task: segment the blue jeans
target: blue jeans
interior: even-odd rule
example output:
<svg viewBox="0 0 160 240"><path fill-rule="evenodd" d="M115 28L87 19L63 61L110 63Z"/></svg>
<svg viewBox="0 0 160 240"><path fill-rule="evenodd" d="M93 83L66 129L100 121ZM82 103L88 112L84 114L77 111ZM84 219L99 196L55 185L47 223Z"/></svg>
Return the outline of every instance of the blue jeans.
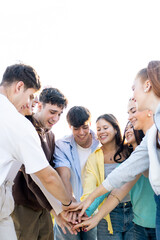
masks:
<svg viewBox="0 0 160 240"><path fill-rule="evenodd" d="M113 229L113 234L110 234L108 230L108 225L106 220L104 219L102 219L99 223L97 227L97 239L100 240L106 240L104 239L111 240L134 240L134 235L133 237L134 230L134 226L132 221L133 219L133 214L131 202L126 202L128 203L120 203L110 214L111 221Z"/></svg>
<svg viewBox="0 0 160 240"><path fill-rule="evenodd" d="M146 228L136 224L134 224L134 239L137 240L156 240L156 229L154 228Z"/></svg>
<svg viewBox="0 0 160 240"><path fill-rule="evenodd" d="M154 195L155 199L156 205L156 234L157 240L160 240L160 195L157 196L155 193L155 197Z"/></svg>
<svg viewBox="0 0 160 240"><path fill-rule="evenodd" d="M97 227L94 228L87 232L81 231L75 235L73 233L73 235L69 232L67 228L66 227L66 232L68 233L64 234L61 228L55 223L54 226L54 240L97 240Z"/></svg>

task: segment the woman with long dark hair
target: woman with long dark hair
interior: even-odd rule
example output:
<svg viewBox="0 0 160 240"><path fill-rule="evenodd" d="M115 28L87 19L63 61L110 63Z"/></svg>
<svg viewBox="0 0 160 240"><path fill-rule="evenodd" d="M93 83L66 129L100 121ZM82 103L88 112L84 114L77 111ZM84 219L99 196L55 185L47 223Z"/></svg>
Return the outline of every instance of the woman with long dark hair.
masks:
<svg viewBox="0 0 160 240"><path fill-rule="evenodd" d="M97 132L97 136L102 146L96 150L89 157L86 165L83 192L82 200L86 198L92 191L103 182L104 178L117 167L120 165L116 162L114 158L115 154L120 147L122 143L122 138L120 129L119 124L116 118L111 114L106 114L99 116L96 122ZM110 214L100 221L97 227L97 240L110 239L114 239L119 240L124 239L128 239L133 240L133 225L132 221L133 217L132 207L129 194L118 204L118 205ZM118 154L118 162L124 161L128 153L124 147Z"/></svg>

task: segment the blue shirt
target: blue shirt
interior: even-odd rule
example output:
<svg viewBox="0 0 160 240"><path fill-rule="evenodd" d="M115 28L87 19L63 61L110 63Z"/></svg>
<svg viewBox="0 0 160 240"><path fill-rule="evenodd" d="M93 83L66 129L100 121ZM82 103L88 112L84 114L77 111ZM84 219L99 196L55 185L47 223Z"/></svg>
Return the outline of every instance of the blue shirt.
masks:
<svg viewBox="0 0 160 240"><path fill-rule="evenodd" d="M80 162L78 154L76 142L75 141L73 135L69 135L71 136L67 136L62 139L56 141L54 157L54 160L55 168L62 167L68 167L70 170L71 174L71 178L70 180L72 187L74 195L77 201L80 201L80 197L83 195L83 191L81 177L81 169ZM92 130L91 132L92 136L92 140L91 151L92 152L98 147L99 143L95 136L94 132Z"/></svg>

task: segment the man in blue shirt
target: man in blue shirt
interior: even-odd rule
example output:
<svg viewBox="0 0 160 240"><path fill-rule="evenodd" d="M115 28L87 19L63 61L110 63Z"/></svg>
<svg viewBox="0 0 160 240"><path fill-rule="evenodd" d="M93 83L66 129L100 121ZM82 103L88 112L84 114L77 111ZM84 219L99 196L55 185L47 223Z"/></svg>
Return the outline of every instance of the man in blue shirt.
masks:
<svg viewBox="0 0 160 240"><path fill-rule="evenodd" d="M95 135L91 129L90 131L91 121L91 115L88 109L84 107L80 106L73 106L67 114L67 121L72 132L71 136L67 136L62 139L58 140L56 143L54 158L55 167L61 178L70 196L74 202L79 202L81 197L83 193L82 182L82 178L84 174L85 164L87 160L89 155L97 148L99 143L96 139ZM91 230L92 231L86 232L81 231L76 235L71 235L68 230L66 236L58 226L55 222L54 230L54 234L55 240L61 240L65 239L72 240L81 240L79 239L95 240L97 239L96 228Z"/></svg>

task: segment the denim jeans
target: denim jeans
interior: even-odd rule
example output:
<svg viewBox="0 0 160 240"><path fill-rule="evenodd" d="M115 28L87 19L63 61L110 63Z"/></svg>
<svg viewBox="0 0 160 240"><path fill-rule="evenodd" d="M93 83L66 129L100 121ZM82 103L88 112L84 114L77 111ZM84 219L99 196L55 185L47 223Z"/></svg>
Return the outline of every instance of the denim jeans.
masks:
<svg viewBox="0 0 160 240"><path fill-rule="evenodd" d="M97 239L100 240L106 240L104 239L111 240L134 240L134 235L133 237L134 231L134 226L132 221L133 219L133 214L131 202L126 202L128 203L120 203L110 214L111 221L113 229L113 234L110 234L108 231L108 225L106 220L104 219L102 219L99 223L97 227Z"/></svg>
<svg viewBox="0 0 160 240"><path fill-rule="evenodd" d="M156 240L156 229L154 228L146 228L136 224L134 224L134 239L137 240Z"/></svg>
<svg viewBox="0 0 160 240"><path fill-rule="evenodd" d="M87 232L81 231L75 235L73 233L73 235L69 232L67 228L66 227L66 232L68 233L64 234L61 228L55 223L54 226L54 240L97 240L97 227L94 228Z"/></svg>
<svg viewBox="0 0 160 240"><path fill-rule="evenodd" d="M156 210L156 234L157 240L160 240L160 195L157 196L155 193Z"/></svg>

